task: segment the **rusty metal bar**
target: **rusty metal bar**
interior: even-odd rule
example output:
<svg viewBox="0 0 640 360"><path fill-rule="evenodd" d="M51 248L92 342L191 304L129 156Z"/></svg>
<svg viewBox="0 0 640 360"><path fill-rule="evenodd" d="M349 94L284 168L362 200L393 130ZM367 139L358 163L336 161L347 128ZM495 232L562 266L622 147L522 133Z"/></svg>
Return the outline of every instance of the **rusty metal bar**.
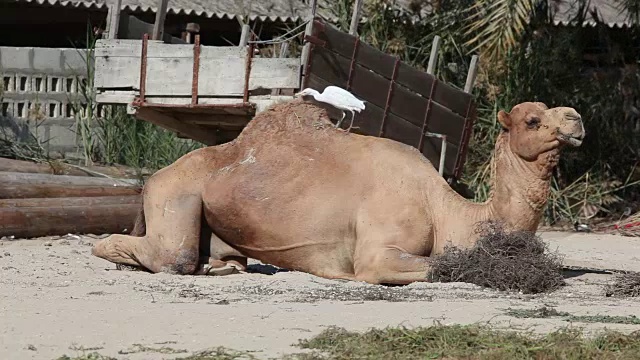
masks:
<svg viewBox="0 0 640 360"><path fill-rule="evenodd" d="M154 103L148 103L144 103L139 105L142 107L155 108L250 108L255 109L256 105L253 103L247 102L232 104L176 104Z"/></svg>
<svg viewBox="0 0 640 360"><path fill-rule="evenodd" d="M423 152L425 135L427 132L427 126L431 109L432 107L433 98L438 81L438 79L434 77L428 100L427 106L424 117L418 149L421 153Z"/></svg>
<svg viewBox="0 0 640 360"><path fill-rule="evenodd" d="M196 105L198 101L199 74L200 60L201 45L200 44L200 34L195 35L195 39L193 51L194 55L193 69L192 88L192 95L191 104Z"/></svg>
<svg viewBox="0 0 640 360"><path fill-rule="evenodd" d="M243 102L248 102L249 92L249 84L252 61L254 50L255 50L254 35L255 34L251 33L250 38L250 42L248 51L247 55L245 71L245 82L244 87Z"/></svg>
<svg viewBox="0 0 640 360"><path fill-rule="evenodd" d="M311 44L323 47L325 47L326 43L326 41L322 40L315 36L311 35L305 35L304 38L304 40Z"/></svg>
<svg viewBox="0 0 640 360"><path fill-rule="evenodd" d="M147 58L148 44L149 34L145 33L143 37L142 44L141 58L140 81L140 88L139 103L143 104L145 101L146 86L147 68Z"/></svg>
<svg viewBox="0 0 640 360"><path fill-rule="evenodd" d="M354 47L351 59L350 65L350 69L347 81L346 90L350 92L352 79L353 78L356 61L355 61L360 42L360 40L357 36L355 39Z"/></svg>
<svg viewBox="0 0 640 360"><path fill-rule="evenodd" d="M397 76L397 72L400 62L400 58L396 57L393 68L392 77L390 81L383 116L381 124L379 133L379 137L382 137L384 133L384 128L386 120L387 119L391 101L394 91L394 87Z"/></svg>
<svg viewBox="0 0 640 360"><path fill-rule="evenodd" d="M325 30L325 25L324 21L321 20L314 17L314 21L313 19L314 24L314 28L317 27L320 31L324 32Z"/></svg>
<svg viewBox="0 0 640 360"><path fill-rule="evenodd" d="M468 150L468 146L473 125L475 121L476 115L476 111L475 102L471 99L468 106L467 111L465 118L465 123L463 129L463 135L461 141L461 147L459 150L454 169L454 173L453 176L456 180L460 178L463 166L466 156Z"/></svg>

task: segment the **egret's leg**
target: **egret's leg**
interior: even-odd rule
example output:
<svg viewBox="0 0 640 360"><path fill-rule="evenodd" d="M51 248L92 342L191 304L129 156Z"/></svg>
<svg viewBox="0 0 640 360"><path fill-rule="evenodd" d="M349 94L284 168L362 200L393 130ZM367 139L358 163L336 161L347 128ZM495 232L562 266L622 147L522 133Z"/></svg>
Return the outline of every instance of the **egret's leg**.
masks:
<svg viewBox="0 0 640 360"><path fill-rule="evenodd" d="M342 110L343 115L342 113L342 118L340 120L336 122L335 127L335 128L339 128L340 127L342 122L346 115L347 114L343 111Z"/></svg>
<svg viewBox="0 0 640 360"><path fill-rule="evenodd" d="M352 128L353 126L354 116L355 118L355 112L352 110L351 109L352 116L349 128L347 130L348 133Z"/></svg>

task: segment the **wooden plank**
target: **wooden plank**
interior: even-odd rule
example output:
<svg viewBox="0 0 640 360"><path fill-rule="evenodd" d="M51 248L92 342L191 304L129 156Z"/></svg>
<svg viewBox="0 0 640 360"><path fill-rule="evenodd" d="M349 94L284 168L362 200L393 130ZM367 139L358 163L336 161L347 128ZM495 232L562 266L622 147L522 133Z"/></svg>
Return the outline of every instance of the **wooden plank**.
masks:
<svg viewBox="0 0 640 360"><path fill-rule="evenodd" d="M113 39L115 40L98 40L96 43L94 56L95 60L94 85L96 89L106 88L137 89L139 88L141 41L133 40Z"/></svg>
<svg viewBox="0 0 640 360"><path fill-rule="evenodd" d="M305 42L302 49L300 59L300 65L304 68L306 65L308 61L311 44L307 42ZM314 30L313 24L315 23L313 21L309 21L306 26L304 35L306 36L309 35L313 35L312 34Z"/></svg>
<svg viewBox="0 0 640 360"><path fill-rule="evenodd" d="M162 40L164 33L164 26L166 15L168 4L168 0L157 0L157 7L155 20L151 39L156 40Z"/></svg>
<svg viewBox="0 0 640 360"><path fill-rule="evenodd" d="M191 96L192 86L191 80L193 71L193 59L181 58L149 57L147 61L147 74L146 81L145 96ZM179 45L170 45L173 46L181 46Z"/></svg>
<svg viewBox="0 0 640 360"><path fill-rule="evenodd" d="M374 105L380 108L384 109L387 99L387 93L379 89L389 89L389 80L359 65L355 65L351 88L351 92L356 96L367 101L367 106ZM345 87L350 65L349 59L320 48L316 48L313 53L312 66L312 74L336 86ZM424 120L424 116L427 108L428 99L414 93L402 86L394 85L394 94L390 103L389 112L400 117L421 128ZM435 102L427 126L428 131L442 133L450 136L450 141L457 144L461 141L464 124L464 118L456 115L446 109ZM439 83L436 89L447 84Z"/></svg>
<svg viewBox="0 0 640 360"><path fill-rule="evenodd" d="M464 128L464 118L454 113L445 107L439 104L434 102L431 109L430 115L427 122L427 131L446 135L449 142L453 144L459 145L461 144Z"/></svg>
<svg viewBox="0 0 640 360"><path fill-rule="evenodd" d="M249 83L249 90L255 90L260 88L271 89L300 88L300 71L299 60L296 58L253 58Z"/></svg>
<svg viewBox="0 0 640 360"><path fill-rule="evenodd" d="M216 145L217 139L216 132L198 125L186 124L164 113L147 108L141 108L136 111L136 116L141 119L155 124L171 131L183 134L206 145Z"/></svg>
<svg viewBox="0 0 640 360"><path fill-rule="evenodd" d="M138 90L140 82L140 60L134 58L112 57L95 57L95 68L94 83L96 89L133 89Z"/></svg>
<svg viewBox="0 0 640 360"><path fill-rule="evenodd" d="M96 102L102 104L130 104L135 98L137 94L135 91L119 91L107 90L109 91L96 92Z"/></svg>
<svg viewBox="0 0 640 360"><path fill-rule="evenodd" d="M98 58L101 57L135 57L140 58L142 46L142 41L138 39L100 39L96 41L94 56ZM149 44L156 42L150 40Z"/></svg>
<svg viewBox="0 0 640 360"><path fill-rule="evenodd" d="M388 114L385 126L385 132L383 137L398 141L417 148L419 143L421 128L393 114ZM383 114L383 109L373 104L367 103L364 111L355 115L354 126L360 127L351 131L359 134L377 137L381 126ZM437 168L440 158L441 140L428 137L426 137L423 151L423 155ZM447 153L445 159L445 176L450 176L453 172L459 148L457 144L451 142L449 135L448 137ZM319 77L315 73L309 74L309 87L316 89L322 93L325 87L333 84ZM455 115L442 106L436 105L439 110L433 111L431 114L441 115L440 108L448 112L448 114ZM440 129L436 126L430 128L428 124L427 130L431 132L437 132L431 129ZM443 123L450 120L447 118L443 118ZM344 123L347 123L349 118L345 117ZM433 121L436 125L440 122Z"/></svg>
<svg viewBox="0 0 640 360"><path fill-rule="evenodd" d="M150 59L166 58L171 59L183 59L190 62L193 62L193 45L189 44L166 44L161 42L149 41L147 49L147 58ZM221 52L228 49L231 47L222 47ZM208 55L214 57L216 53L209 52ZM235 46L230 48L235 49ZM140 41L140 47L142 42Z"/></svg>
<svg viewBox="0 0 640 360"><path fill-rule="evenodd" d="M109 5L108 16L109 21L108 38L111 39L116 39L118 34L120 22L120 18L121 6L122 0L116 0L114 4Z"/></svg>
<svg viewBox="0 0 640 360"><path fill-rule="evenodd" d="M395 57L384 53L361 41L356 56L356 63L388 79L392 79ZM431 75L413 68L402 61L399 66L396 81L399 84L425 97L429 97L431 85L435 78ZM330 24L324 24L324 31L317 34L318 38L327 42L326 49L350 60L355 43L355 37L338 30ZM438 87L433 99L458 114L464 116L469 103L473 97L445 83ZM321 49L317 46L313 53Z"/></svg>
<svg viewBox="0 0 640 360"><path fill-rule="evenodd" d="M213 126L229 128L237 128L241 129L248 124L252 117L246 116L240 116L228 115L218 114L220 115L212 114L201 115L195 114L183 114L180 116L180 120L185 123L191 124Z"/></svg>
<svg viewBox="0 0 640 360"><path fill-rule="evenodd" d="M191 45L166 44L155 42L149 42L147 56L147 71L146 96L191 96L191 82L184 80L192 78L193 66L193 49ZM226 95L241 96L244 90L246 48L203 46L201 50L200 73L207 75L200 77L198 85L198 93L201 97ZM141 41L135 42L102 42L97 46L96 57L96 88L101 89L138 89L141 45ZM299 63L297 59L257 58L253 60L249 85L249 90L281 88L298 88L300 79Z"/></svg>
<svg viewBox="0 0 640 360"><path fill-rule="evenodd" d="M203 46L201 51L200 68L200 77L198 85L198 93L200 96L213 95L231 95L240 96L244 94L245 64L245 60L248 49L245 47L235 47L223 49L216 51L211 47L207 47Z"/></svg>

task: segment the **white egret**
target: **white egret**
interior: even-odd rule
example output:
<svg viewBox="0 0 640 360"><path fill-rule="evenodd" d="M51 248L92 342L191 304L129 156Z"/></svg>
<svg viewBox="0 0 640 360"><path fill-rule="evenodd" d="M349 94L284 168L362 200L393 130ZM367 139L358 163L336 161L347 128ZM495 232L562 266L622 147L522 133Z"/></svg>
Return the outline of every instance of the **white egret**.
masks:
<svg viewBox="0 0 640 360"><path fill-rule="evenodd" d="M345 111L350 111L352 115L350 126L347 130L348 132L352 128L355 112L361 113L359 112L365 109L364 101L357 98L348 91L336 86L327 86L322 93L310 88L306 88L294 95L297 96L313 96L314 99L321 102L327 103L343 111L343 117L336 123L335 127L338 128L341 124L346 115Z"/></svg>

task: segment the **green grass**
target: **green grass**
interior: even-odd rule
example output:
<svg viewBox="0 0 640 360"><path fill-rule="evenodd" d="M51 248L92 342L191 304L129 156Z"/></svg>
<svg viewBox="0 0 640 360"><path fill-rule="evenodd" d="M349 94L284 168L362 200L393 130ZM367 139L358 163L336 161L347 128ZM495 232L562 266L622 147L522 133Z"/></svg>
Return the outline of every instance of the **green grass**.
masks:
<svg viewBox="0 0 640 360"><path fill-rule="evenodd" d="M301 354L290 357L293 359L307 360L316 359L408 359L577 359L636 359L640 357L640 333L626 335L615 332L607 332L593 338L585 338L579 330L559 330L543 336L538 336L507 331L499 331L480 326L445 326L439 325L414 329L398 328L390 328L362 333L350 332L337 328L329 328L313 339L300 342L301 347L314 350L312 354Z"/></svg>
<svg viewBox="0 0 640 360"><path fill-rule="evenodd" d="M402 327L374 329L364 332L352 332L336 327L330 327L311 339L299 341L298 346L309 351L289 354L276 359L289 360L336 360L369 359L373 360L416 359L551 359L640 359L640 331L629 334L611 331L605 331L596 336L585 337L580 329L561 329L545 335L494 329L478 325L436 325L410 329ZM176 360L222 360L257 359L252 353L220 348L172 358ZM56 360L110 360L115 359L93 352L74 357L63 356Z"/></svg>
<svg viewBox="0 0 640 360"><path fill-rule="evenodd" d="M566 312L562 312L550 307L545 306L534 309L507 309L504 314L518 318L559 318L565 321L575 322L592 323L625 324L640 325L640 319L634 315L621 316L599 315L576 315Z"/></svg>

